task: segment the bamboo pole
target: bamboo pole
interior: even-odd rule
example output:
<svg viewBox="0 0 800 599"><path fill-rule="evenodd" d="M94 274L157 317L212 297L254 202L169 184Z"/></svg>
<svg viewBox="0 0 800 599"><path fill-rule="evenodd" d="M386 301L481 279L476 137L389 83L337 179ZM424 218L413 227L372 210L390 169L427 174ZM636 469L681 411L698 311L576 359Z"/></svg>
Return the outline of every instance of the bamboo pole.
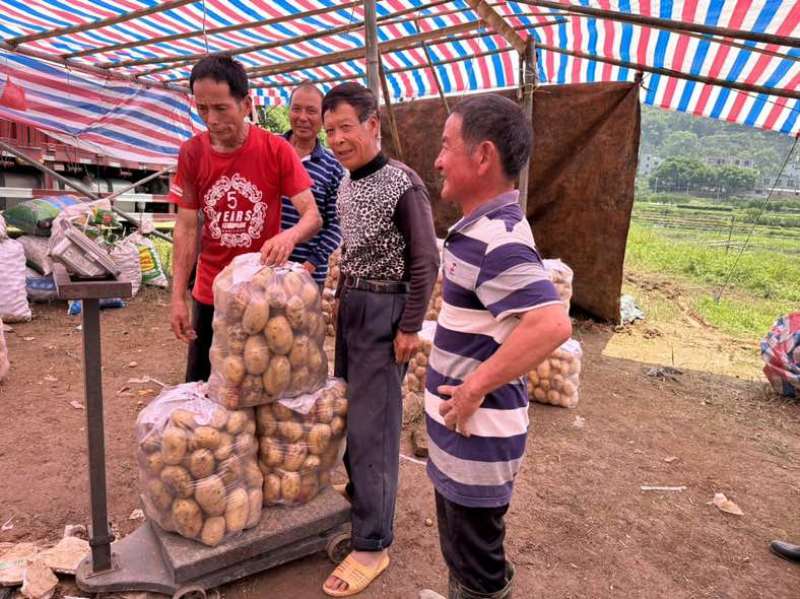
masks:
<svg viewBox="0 0 800 599"><path fill-rule="evenodd" d="M429 49L427 44L424 40L421 44L425 54L427 64L433 77L442 103L448 115L451 113L450 108L444 93L443 87L440 80L437 72L434 67ZM416 21L416 28L418 32L422 32L418 21Z"/></svg>
<svg viewBox="0 0 800 599"><path fill-rule="evenodd" d="M287 45L357 30L364 27L364 21L357 22L326 29L322 29L311 33L258 44L249 45L220 52L222 54L233 56ZM158 57L142 59L135 59L117 62L106 62L98 65L102 68L117 68L147 65L151 64L180 63L193 62L204 57L208 54L204 52L179 56ZM421 9L443 4L450 0L436 0L424 6L408 8L398 11L377 20L378 22L396 19L401 16L415 12Z"/></svg>
<svg viewBox="0 0 800 599"><path fill-rule="evenodd" d="M759 85L736 82L690 74L661 67L654 67L610 58L587 54L582 52L567 50L543 44L538 44L539 48L545 50L580 58L613 65L618 67L672 77L741 91L795 99L800 99L800 91L787 90L778 88L771 88Z"/></svg>
<svg viewBox="0 0 800 599"><path fill-rule="evenodd" d="M535 88L537 84L537 74L536 55L534 47L535 42L533 38L529 37L526 42L525 54L520 55L520 61L524 63L523 76L523 107L526 118L529 118L532 126L533 120L533 96ZM519 191L519 202L524 216L527 215L528 194L530 169L530 156L522 169L520 174L518 187Z"/></svg>
<svg viewBox="0 0 800 599"><path fill-rule="evenodd" d="M103 79L110 79L138 83L146 88L153 87L157 87L180 92L186 94L189 92L188 87L167 82L154 80L143 80L133 76L118 73L114 73L97 67L69 59L62 58L57 55L51 55L46 53L17 46L13 47L4 42L0 41L0 49L53 63L60 64L73 70L97 76Z"/></svg>
<svg viewBox="0 0 800 599"><path fill-rule="evenodd" d="M365 55L367 79L367 85L372 92L379 104L380 100L379 55L378 50L377 21L375 0L364 0L364 10L365 16L364 23Z"/></svg>
<svg viewBox="0 0 800 599"><path fill-rule="evenodd" d="M667 19L594 8L546 0L517 0L519 3L537 7L568 11L595 17L604 18L624 22L657 27L672 31L681 30L714 35L737 39L743 39L758 42L796 48L800 47L800 37L785 36L766 33L762 33Z"/></svg>
<svg viewBox="0 0 800 599"><path fill-rule="evenodd" d="M220 27L206 30L204 34L203 30L196 30L164 36L98 47L89 48L84 50L62 55L63 58L73 58L115 51L159 43L176 41L193 37L216 35L254 28L278 24L300 18L316 16L334 11L352 8L361 4L361 0L355 0L338 5L325 7L298 14L297 13L266 19Z"/></svg>
<svg viewBox="0 0 800 599"><path fill-rule="evenodd" d="M396 152L400 161L404 161L404 157L393 106L384 68L383 62L381 59L379 63L380 80L383 93L384 101L387 111L389 123Z"/></svg>
<svg viewBox="0 0 800 599"><path fill-rule="evenodd" d="M102 20L78 25L54 29L41 32L15 37L4 41L12 46L17 46L21 44L44 39L88 31L121 23L141 17L171 9L195 2L197 0L168 0L151 7L145 8Z"/></svg>
<svg viewBox="0 0 800 599"><path fill-rule="evenodd" d="M484 0L467 0L467 2L479 16L481 20L500 34L522 55L525 51L525 42L495 9Z"/></svg>

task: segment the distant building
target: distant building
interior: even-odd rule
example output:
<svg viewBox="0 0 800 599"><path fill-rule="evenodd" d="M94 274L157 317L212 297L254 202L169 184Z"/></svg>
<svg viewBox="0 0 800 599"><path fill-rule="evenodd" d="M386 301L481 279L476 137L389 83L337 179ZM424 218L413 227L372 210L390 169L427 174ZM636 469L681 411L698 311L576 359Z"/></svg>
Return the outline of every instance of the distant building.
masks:
<svg viewBox="0 0 800 599"><path fill-rule="evenodd" d="M743 168L756 169L756 164L752 159L746 158L741 158L728 156L722 157L716 156L718 157L707 157L704 162L708 165L717 167L730 166Z"/></svg>
<svg viewBox="0 0 800 599"><path fill-rule="evenodd" d="M657 156L650 154L644 154L640 156L637 174L643 177L647 177L657 169L663 161L663 159Z"/></svg>

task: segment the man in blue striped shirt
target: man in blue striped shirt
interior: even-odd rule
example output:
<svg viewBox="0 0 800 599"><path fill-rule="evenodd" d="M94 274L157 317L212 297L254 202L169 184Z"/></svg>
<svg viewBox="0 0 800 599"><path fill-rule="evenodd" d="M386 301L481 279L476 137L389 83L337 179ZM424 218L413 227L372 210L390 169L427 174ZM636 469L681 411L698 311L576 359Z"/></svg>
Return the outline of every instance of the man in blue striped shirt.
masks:
<svg viewBox="0 0 800 599"><path fill-rule="evenodd" d="M290 98L289 117L291 128L285 136L300 158L313 183L312 191L323 223L317 235L308 241L294 247L290 260L303 264L318 284L324 284L328 269L329 256L342 242L336 206L337 193L340 181L344 175L344 169L331 153L322 146L318 138L322 125L322 92L311 83L305 82L294 89ZM292 227L299 221L299 214L287 197L282 199L282 231Z"/></svg>
<svg viewBox="0 0 800 599"><path fill-rule="evenodd" d="M544 269L534 243L531 229L519 205L515 182L530 154L533 135L527 118L515 102L494 94L472 97L458 104L444 126L441 151L434 165L443 177L442 199L459 204L464 217L450 229L443 247L443 306L439 316L426 377L425 408L429 447L428 475L434 483L441 548L450 573L449 598L510 598L514 568L505 558L503 543L505 532L504 516L511 498L513 483L524 455L529 421L527 390L522 377L571 336L571 324L559 296Z"/></svg>

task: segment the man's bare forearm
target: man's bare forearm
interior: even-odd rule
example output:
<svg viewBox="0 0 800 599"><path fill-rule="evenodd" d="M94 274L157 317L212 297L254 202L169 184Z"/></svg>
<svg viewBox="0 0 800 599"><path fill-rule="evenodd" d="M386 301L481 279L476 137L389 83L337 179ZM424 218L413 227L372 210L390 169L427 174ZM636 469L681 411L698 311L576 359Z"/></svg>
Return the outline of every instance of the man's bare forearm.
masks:
<svg viewBox="0 0 800 599"><path fill-rule="evenodd" d="M172 300L183 300L187 291L190 274L196 262L197 226L178 219L175 227L173 239L173 271Z"/></svg>
<svg viewBox="0 0 800 599"><path fill-rule="evenodd" d="M493 356L481 364L468 378L470 383L482 396L527 373L555 351L558 347L569 339L571 334L571 323L562 305L544 307L526 313L521 321Z"/></svg>

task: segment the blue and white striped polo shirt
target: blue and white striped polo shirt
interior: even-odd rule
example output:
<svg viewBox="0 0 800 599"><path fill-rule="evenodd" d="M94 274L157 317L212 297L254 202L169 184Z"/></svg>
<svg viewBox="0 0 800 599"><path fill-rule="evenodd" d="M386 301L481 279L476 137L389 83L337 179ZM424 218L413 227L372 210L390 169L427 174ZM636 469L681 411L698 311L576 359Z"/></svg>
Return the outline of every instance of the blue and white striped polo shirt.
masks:
<svg viewBox="0 0 800 599"><path fill-rule="evenodd" d="M440 385L458 385L484 361L491 357L518 324L522 312L561 302L544 269L534 243L531 229L518 204L518 193L514 191L498 196L462 219L451 228L445 241L442 261L443 279L443 304L438 320L426 376L425 408L429 445L428 473L437 491L452 502L469 507L497 507L510 503L513 482L524 455L529 420L527 388L521 377L490 393L470 421L471 437L466 437L447 428L438 410L443 400L436 391Z"/></svg>
<svg viewBox="0 0 800 599"><path fill-rule="evenodd" d="M317 283L324 283L328 270L328 260L332 252L338 248L342 240L336 207L338 187L344 175L344 169L334 156L317 141L314 149L311 154L303 158L302 163L313 182L312 190L323 224L318 234L308 241L296 246L289 260L302 263L308 261L315 265L315 270L312 276ZM299 222L299 214L288 197L282 197L281 230L286 230ZM291 137L291 130L284 135L287 140Z"/></svg>

